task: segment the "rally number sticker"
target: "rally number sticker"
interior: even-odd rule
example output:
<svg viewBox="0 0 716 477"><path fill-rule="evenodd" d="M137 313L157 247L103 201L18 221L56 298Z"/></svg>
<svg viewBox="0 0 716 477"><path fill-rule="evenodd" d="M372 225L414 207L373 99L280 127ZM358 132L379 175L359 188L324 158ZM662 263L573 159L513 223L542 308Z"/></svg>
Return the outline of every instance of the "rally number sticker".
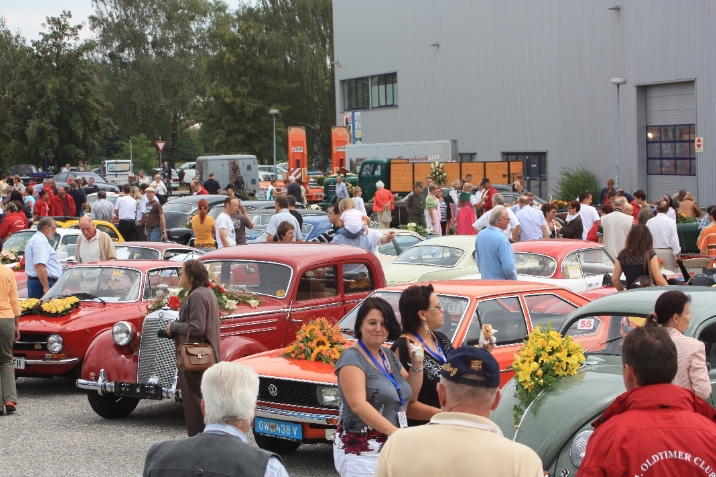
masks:
<svg viewBox="0 0 716 477"><path fill-rule="evenodd" d="M594 324L595 320L594 318L583 318L578 321L577 329L580 330L591 330L594 328Z"/></svg>

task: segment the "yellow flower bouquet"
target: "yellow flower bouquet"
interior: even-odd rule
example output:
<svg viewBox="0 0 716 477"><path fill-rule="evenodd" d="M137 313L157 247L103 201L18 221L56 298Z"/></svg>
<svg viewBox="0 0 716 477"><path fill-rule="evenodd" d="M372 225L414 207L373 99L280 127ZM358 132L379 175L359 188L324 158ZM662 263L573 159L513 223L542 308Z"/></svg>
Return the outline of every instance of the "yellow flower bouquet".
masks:
<svg viewBox="0 0 716 477"><path fill-rule="evenodd" d="M47 316L55 317L70 314L75 308L79 307L80 302L78 298L74 296L70 296L62 298L55 298L46 302L42 302L39 306L38 313Z"/></svg>
<svg viewBox="0 0 716 477"><path fill-rule="evenodd" d="M519 353L514 355L515 359L511 366L515 374L516 384L516 395L520 401L520 405L515 405L514 409L515 425L517 426L522 415L529 406L542 392L550 390L564 377L575 375L585 359L581 345L568 336L564 337L552 329L549 322L545 331L539 326L529 335Z"/></svg>
<svg viewBox="0 0 716 477"><path fill-rule="evenodd" d="M28 298L26 299L20 299L19 303L21 311L21 315L32 314L37 312L36 309L41 300L34 298Z"/></svg>
<svg viewBox="0 0 716 477"><path fill-rule="evenodd" d="M344 346L346 341L338 326L332 324L325 318L320 318L310 321L303 325L296 335L296 340L292 343L281 356L298 360L320 361L326 364L334 365L344 350Z"/></svg>

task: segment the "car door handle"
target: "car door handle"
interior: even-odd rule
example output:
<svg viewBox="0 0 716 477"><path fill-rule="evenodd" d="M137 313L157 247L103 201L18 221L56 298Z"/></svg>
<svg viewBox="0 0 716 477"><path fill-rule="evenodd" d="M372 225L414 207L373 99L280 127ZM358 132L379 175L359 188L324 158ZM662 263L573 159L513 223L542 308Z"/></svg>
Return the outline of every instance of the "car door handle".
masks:
<svg viewBox="0 0 716 477"><path fill-rule="evenodd" d="M303 320L296 319L292 319L291 322L294 323L303 323Z"/></svg>

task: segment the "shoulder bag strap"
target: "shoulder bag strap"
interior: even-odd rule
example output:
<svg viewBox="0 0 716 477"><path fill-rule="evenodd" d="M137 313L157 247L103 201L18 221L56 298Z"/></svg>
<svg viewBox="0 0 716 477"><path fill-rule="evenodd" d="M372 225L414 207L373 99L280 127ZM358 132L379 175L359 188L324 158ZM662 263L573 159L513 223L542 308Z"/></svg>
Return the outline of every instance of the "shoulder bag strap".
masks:
<svg viewBox="0 0 716 477"><path fill-rule="evenodd" d="M650 252L648 249L645 253L645 275L648 275L651 279L650 264Z"/></svg>

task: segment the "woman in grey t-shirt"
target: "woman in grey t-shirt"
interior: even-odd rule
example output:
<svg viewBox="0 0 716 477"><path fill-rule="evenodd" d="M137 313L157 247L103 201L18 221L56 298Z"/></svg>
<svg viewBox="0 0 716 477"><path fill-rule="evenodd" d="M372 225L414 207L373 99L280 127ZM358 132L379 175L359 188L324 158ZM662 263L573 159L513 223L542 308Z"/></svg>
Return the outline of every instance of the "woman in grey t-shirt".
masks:
<svg viewBox="0 0 716 477"><path fill-rule="evenodd" d="M409 402L414 401L422 385L423 376L422 369L423 355L422 350L412 352L413 372L407 372L390 349L383 347L384 342L397 338L400 333L400 326L390 305L383 298L371 297L365 300L358 311L354 328L357 343L343 353L336 365L340 403L339 423L333 445L335 466L341 476L350 477L372 476L376 468L379 453L388 436L402 427L408 427L405 412Z"/></svg>

